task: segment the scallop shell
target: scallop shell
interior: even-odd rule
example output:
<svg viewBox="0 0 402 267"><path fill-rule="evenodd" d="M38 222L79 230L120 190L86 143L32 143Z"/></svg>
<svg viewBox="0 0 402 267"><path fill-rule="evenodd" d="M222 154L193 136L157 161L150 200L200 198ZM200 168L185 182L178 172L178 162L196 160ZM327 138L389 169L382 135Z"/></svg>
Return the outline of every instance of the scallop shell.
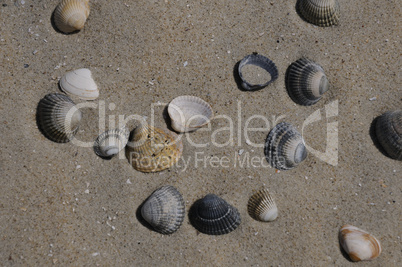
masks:
<svg viewBox="0 0 402 267"><path fill-rule="evenodd" d="M352 261L357 262L357 261L370 260L377 258L382 252L382 248L380 242L372 235L363 230L351 225L343 225L339 232L339 238L341 245L344 250L349 256Z"/></svg>
<svg viewBox="0 0 402 267"><path fill-rule="evenodd" d="M329 84L326 76L322 67L316 63L307 59L303 58L296 61L290 65L286 73L286 87L289 94L293 101L301 105L307 106L312 105L319 101L321 97L329 88Z"/></svg>
<svg viewBox="0 0 402 267"><path fill-rule="evenodd" d="M74 136L78 130L82 115L81 111L77 109L74 102L66 95L58 93L52 93L47 95L42 99L40 101L37 108L37 118L38 126L44 135L49 139L55 142L62 143L69 142Z"/></svg>
<svg viewBox="0 0 402 267"><path fill-rule="evenodd" d="M126 151L127 157L134 168L139 171L146 172L157 172L169 168L177 162L181 156L183 148L182 142L178 137L178 135L168 131L151 126L144 122L134 130Z"/></svg>
<svg viewBox="0 0 402 267"><path fill-rule="evenodd" d="M307 157L307 150L305 146L305 143L300 133L290 124L285 122L281 122L274 127L270 132L267 137L265 145L265 155L267 160L270 164L273 167L280 170L286 170L291 169L295 167Z"/></svg>
<svg viewBox="0 0 402 267"><path fill-rule="evenodd" d="M229 233L237 228L241 221L240 215L237 209L229 204L221 198L213 194L207 194L204 198L199 200L195 202L190 211L189 217L193 226L199 231L206 234L213 235L220 235Z"/></svg>
<svg viewBox="0 0 402 267"><path fill-rule="evenodd" d="M213 112L211 106L206 102L200 98L193 96L179 96L171 101L168 107L168 112L171 119L173 129L178 132L187 132L194 131L203 126L209 123L213 116Z"/></svg>
<svg viewBox="0 0 402 267"><path fill-rule="evenodd" d="M177 231L181 225L184 220L185 214L185 206L183 198L179 191L173 186L168 185L160 188L153 192L148 198L142 206L141 210L141 214L144 219L152 226L154 230L163 234L171 234Z"/></svg>
<svg viewBox="0 0 402 267"><path fill-rule="evenodd" d="M248 206L248 212L250 216L257 220L265 222L272 221L276 219L278 215L278 211L277 206L275 202L267 189L263 189L256 193L249 199Z"/></svg>
<svg viewBox="0 0 402 267"><path fill-rule="evenodd" d="M304 19L310 23L317 25L317 26L326 27L338 24L340 16L340 8L338 0L299 0L297 3L297 8L299 13Z"/></svg>
<svg viewBox="0 0 402 267"><path fill-rule="evenodd" d="M390 111L385 113L379 117L376 123L376 135L379 142L383 148L392 159L402 160L402 110L398 110L396 111Z"/></svg>
<svg viewBox="0 0 402 267"><path fill-rule="evenodd" d="M120 152L127 144L129 135L129 130L125 127L109 130L105 132L98 136L94 144L94 148L95 152L98 156L108 158L112 157Z"/></svg>
<svg viewBox="0 0 402 267"><path fill-rule="evenodd" d="M63 0L56 8L54 14L54 21L57 28L64 33L68 33L80 30L83 28L87 18L88 18L90 10L89 4L89 0Z"/></svg>
<svg viewBox="0 0 402 267"><path fill-rule="evenodd" d="M62 90L67 93L78 97L85 100L93 100L99 97L99 91L97 86L95 82L92 77L91 70L84 68L68 72L61 78L59 83Z"/></svg>

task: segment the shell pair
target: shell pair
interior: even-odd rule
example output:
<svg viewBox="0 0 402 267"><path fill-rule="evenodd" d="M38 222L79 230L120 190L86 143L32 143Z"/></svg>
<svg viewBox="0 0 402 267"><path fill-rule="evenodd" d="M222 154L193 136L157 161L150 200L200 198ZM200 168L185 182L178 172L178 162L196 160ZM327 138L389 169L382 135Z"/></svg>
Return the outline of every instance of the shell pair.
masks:
<svg viewBox="0 0 402 267"><path fill-rule="evenodd" d="M178 161L182 154L183 147L182 142L179 138L178 135L163 129L151 126L144 121L141 125L135 128L126 150L126 155L135 170L146 172L156 172L164 170L170 167Z"/></svg>
<svg viewBox="0 0 402 267"><path fill-rule="evenodd" d="M203 126L209 123L213 116L213 111L210 105L206 102L200 98L193 96L179 96L171 101L168 106L168 113L171 120L171 125L174 130L178 132L189 132L194 131Z"/></svg>
<svg viewBox="0 0 402 267"><path fill-rule="evenodd" d="M262 189L250 197L248 204L248 212L250 216L256 220L265 222L269 222L275 220L278 215L278 209L276 203L267 189Z"/></svg>
<svg viewBox="0 0 402 267"><path fill-rule="evenodd" d="M301 58L290 65L287 70L285 80L286 87L289 95L294 102L301 105L308 106L312 105L319 101L324 93L329 89L329 83L322 67L318 64L310 60L305 58Z"/></svg>
<svg viewBox="0 0 402 267"><path fill-rule="evenodd" d="M303 18L310 23L317 25L317 26L326 27L338 24L340 16L340 8L338 0L298 0L297 5L296 3L296 8L298 12L301 16Z"/></svg>
<svg viewBox="0 0 402 267"><path fill-rule="evenodd" d="M398 110L396 111L390 111L385 113L378 118L376 123L375 130L377 138L379 142L388 155L392 158L398 160L402 160L402 110Z"/></svg>
<svg viewBox="0 0 402 267"><path fill-rule="evenodd" d="M119 153L126 145L128 141L129 134L129 130L125 127L109 130L99 135L94 143L94 150L97 155L103 158L110 158Z"/></svg>
<svg viewBox="0 0 402 267"><path fill-rule="evenodd" d="M61 31L65 33L70 33L75 31L80 30L84 27L87 17L88 18L90 10L89 4L89 0L62 0L56 8L54 12L54 21L57 28Z"/></svg>
<svg viewBox="0 0 402 267"><path fill-rule="evenodd" d="M141 208L141 214L142 218L150 224L154 230L160 233L165 234L171 234L177 231L181 225L184 220L185 214L185 207L183 198L179 191L173 186L168 185L160 188L153 192L147 199L144 203Z"/></svg>
<svg viewBox="0 0 402 267"><path fill-rule="evenodd" d="M270 132L267 137L264 150L266 158L270 165L275 168L281 170L287 170L291 169L295 167L301 162L306 159L307 155L307 151L304 140L299 132L290 123L283 122L276 125Z"/></svg>
<svg viewBox="0 0 402 267"><path fill-rule="evenodd" d="M99 90L92 76L91 70L84 68L79 69L68 72L60 79L59 84L61 89L66 93L77 97L84 100L93 100L99 97Z"/></svg>
<svg viewBox="0 0 402 267"><path fill-rule="evenodd" d="M382 252L382 248L380 242L372 235L363 230L351 225L345 225L340 228L339 234L339 240L341 245L343 249L349 256L352 261L357 262L357 261L370 260L377 258Z"/></svg>

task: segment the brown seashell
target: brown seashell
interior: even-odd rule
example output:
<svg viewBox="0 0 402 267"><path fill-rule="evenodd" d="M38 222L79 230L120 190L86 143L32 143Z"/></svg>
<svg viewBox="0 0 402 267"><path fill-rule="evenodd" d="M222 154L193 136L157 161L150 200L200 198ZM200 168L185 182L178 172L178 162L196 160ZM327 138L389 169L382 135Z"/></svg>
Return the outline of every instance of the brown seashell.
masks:
<svg viewBox="0 0 402 267"><path fill-rule="evenodd" d="M267 189L263 189L254 194L249 200L248 205L248 212L250 216L257 220L265 222L272 221L276 219L278 215L278 211L277 206L274 200Z"/></svg>
<svg viewBox="0 0 402 267"><path fill-rule="evenodd" d="M54 14L54 22L57 28L64 33L68 33L80 30L83 28L90 11L89 0L63 0L56 8Z"/></svg>

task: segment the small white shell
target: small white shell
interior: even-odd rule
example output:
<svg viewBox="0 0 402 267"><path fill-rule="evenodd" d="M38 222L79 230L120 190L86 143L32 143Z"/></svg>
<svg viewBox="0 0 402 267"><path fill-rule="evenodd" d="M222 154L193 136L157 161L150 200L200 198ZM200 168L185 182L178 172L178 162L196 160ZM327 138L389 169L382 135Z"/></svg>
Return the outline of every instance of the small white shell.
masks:
<svg viewBox="0 0 402 267"><path fill-rule="evenodd" d="M56 8L54 14L54 21L57 28L64 33L68 33L80 30L83 28L90 11L89 0L63 0Z"/></svg>
<svg viewBox="0 0 402 267"><path fill-rule="evenodd" d="M275 202L267 189L263 189L256 193L249 199L248 206L248 212L250 216L257 220L261 221L266 222L272 221L276 219L278 215L278 211L277 206Z"/></svg>
<svg viewBox="0 0 402 267"><path fill-rule="evenodd" d="M379 256L382 252L382 248L380 242L372 235L354 226L350 225L343 225L339 232L339 236L340 242L342 247L349 256L352 261L372 260Z"/></svg>
<svg viewBox="0 0 402 267"><path fill-rule="evenodd" d="M98 136L94 144L94 149L96 154L101 157L109 158L119 153L126 145L128 141L129 134L129 130L125 127L119 129L119 128L107 131Z"/></svg>
<svg viewBox="0 0 402 267"><path fill-rule="evenodd" d="M194 131L210 122L213 116L213 112L211 106L206 102L200 98L193 96L179 96L171 101L168 107L168 112L171 119L172 127L175 131L180 132L187 132Z"/></svg>
<svg viewBox="0 0 402 267"><path fill-rule="evenodd" d="M91 71L89 69L83 68L68 72L62 77L59 83L62 90L67 93L78 97L85 100L93 100L99 97L99 91L97 86L95 82L92 77Z"/></svg>

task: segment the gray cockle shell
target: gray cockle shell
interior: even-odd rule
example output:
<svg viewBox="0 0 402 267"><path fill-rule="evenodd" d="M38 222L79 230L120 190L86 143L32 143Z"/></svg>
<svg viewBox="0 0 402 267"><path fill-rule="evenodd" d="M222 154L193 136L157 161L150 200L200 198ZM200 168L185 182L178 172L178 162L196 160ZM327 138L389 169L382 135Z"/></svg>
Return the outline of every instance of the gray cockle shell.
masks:
<svg viewBox="0 0 402 267"><path fill-rule="evenodd" d="M402 160L402 110L397 110L395 111L390 111L385 113L378 118L376 124L376 135L379 142L388 155L393 159Z"/></svg>
<svg viewBox="0 0 402 267"><path fill-rule="evenodd" d="M326 27L338 24L340 16L340 8L338 0L298 0L296 7L298 12L301 16L303 18L310 23L317 25L317 26Z"/></svg>
<svg viewBox="0 0 402 267"><path fill-rule="evenodd" d="M98 156L107 158L112 157L120 152L127 144L129 135L129 130L125 127L109 130L99 135L94 143L94 151Z"/></svg>

